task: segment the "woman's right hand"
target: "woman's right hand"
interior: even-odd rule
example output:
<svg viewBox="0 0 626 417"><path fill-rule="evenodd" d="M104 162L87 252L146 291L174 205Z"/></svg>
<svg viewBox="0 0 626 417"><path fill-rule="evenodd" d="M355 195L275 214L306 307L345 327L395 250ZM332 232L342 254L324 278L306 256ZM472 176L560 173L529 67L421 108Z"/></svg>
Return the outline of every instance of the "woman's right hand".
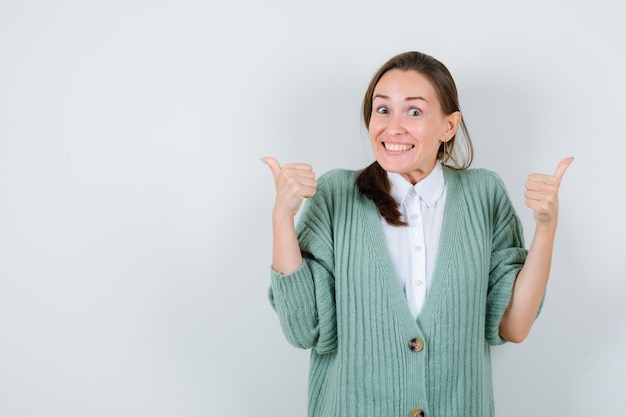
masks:
<svg viewBox="0 0 626 417"><path fill-rule="evenodd" d="M281 167L278 161L272 157L261 158L270 168L274 176L276 188L276 198L272 216L273 234L273 257L272 265L274 270L283 274L288 274L293 272L301 266L303 262L295 230L294 219L304 199L311 197L316 193L317 182L311 166L307 164L297 163L288 163Z"/></svg>
<svg viewBox="0 0 626 417"><path fill-rule="evenodd" d="M274 177L276 189L276 197L274 209L274 215L295 217L304 199L312 197L316 193L317 183L316 178L311 165L303 163L288 163L281 166L277 160L273 157L268 157L261 158L270 168Z"/></svg>

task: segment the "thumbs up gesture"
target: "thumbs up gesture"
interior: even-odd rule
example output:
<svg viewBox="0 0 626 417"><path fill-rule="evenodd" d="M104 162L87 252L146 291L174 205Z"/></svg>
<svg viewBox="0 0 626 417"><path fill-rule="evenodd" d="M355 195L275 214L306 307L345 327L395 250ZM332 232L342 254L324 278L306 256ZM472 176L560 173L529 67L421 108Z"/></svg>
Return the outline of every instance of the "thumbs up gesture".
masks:
<svg viewBox="0 0 626 417"><path fill-rule="evenodd" d="M571 156L562 160L557 167L554 175L540 174L533 174L529 175L526 185L525 198L526 196L526 205L534 211L534 216L535 220L538 225L551 225L556 227L558 216L558 191L562 177L574 159Z"/></svg>
<svg viewBox="0 0 626 417"><path fill-rule="evenodd" d="M265 157L261 160L266 163L270 168L275 181L276 191L276 196L274 212L291 216L295 216L305 198L309 198L316 194L317 181L311 165L303 163L288 163L281 166L275 158L271 157Z"/></svg>

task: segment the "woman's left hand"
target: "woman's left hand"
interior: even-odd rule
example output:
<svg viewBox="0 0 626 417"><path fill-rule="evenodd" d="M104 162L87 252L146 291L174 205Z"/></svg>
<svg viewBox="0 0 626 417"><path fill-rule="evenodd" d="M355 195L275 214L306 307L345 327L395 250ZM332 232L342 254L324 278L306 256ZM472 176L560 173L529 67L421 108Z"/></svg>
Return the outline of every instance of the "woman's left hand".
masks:
<svg viewBox="0 0 626 417"><path fill-rule="evenodd" d="M558 191L562 177L573 160L573 157L569 157L562 160L557 167L554 175L540 174L533 174L529 175L526 185L526 190L525 194L526 200L526 205L534 211L534 217L537 225L551 226L556 227L558 216Z"/></svg>

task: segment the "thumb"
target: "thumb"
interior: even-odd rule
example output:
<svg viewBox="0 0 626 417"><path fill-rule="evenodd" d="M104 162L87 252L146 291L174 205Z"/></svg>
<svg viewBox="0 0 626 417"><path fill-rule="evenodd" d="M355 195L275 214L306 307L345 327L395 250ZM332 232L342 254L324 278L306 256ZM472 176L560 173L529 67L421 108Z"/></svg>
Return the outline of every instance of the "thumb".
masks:
<svg viewBox="0 0 626 417"><path fill-rule="evenodd" d="M566 171L574 159L573 157L570 157L563 159L558 165L556 170L554 174L555 177L560 181Z"/></svg>
<svg viewBox="0 0 626 417"><path fill-rule="evenodd" d="M261 159L264 163L268 165L275 179L281 171L281 167L278 161L278 160L273 157L269 156L261 158Z"/></svg>

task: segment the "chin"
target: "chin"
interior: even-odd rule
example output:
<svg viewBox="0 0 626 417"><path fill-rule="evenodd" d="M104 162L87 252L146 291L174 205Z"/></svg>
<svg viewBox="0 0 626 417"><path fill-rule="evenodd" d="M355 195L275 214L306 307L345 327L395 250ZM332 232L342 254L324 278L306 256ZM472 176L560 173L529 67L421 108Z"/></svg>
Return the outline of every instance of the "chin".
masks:
<svg viewBox="0 0 626 417"><path fill-rule="evenodd" d="M378 159L377 160L379 164L385 171L393 173L401 173L406 171L406 167L401 166L397 164L390 163L386 161Z"/></svg>

